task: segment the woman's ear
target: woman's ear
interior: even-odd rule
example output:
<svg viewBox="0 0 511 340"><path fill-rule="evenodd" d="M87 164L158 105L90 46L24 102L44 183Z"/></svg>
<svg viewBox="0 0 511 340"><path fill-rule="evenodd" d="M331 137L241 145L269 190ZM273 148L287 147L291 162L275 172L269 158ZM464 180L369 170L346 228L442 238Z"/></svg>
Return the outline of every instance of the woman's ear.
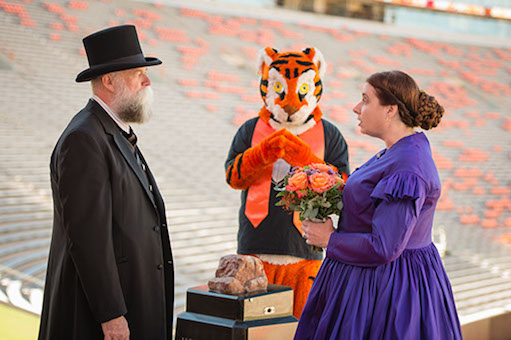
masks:
<svg viewBox="0 0 511 340"><path fill-rule="evenodd" d="M398 116L399 110L397 105L388 105L387 108L385 115L386 113L386 119L390 120L397 116Z"/></svg>

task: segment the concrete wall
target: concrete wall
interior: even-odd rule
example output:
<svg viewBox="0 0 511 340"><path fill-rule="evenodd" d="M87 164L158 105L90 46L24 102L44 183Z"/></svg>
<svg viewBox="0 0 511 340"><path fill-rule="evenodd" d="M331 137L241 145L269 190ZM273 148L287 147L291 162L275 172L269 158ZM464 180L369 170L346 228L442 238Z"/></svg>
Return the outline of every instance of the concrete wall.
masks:
<svg viewBox="0 0 511 340"><path fill-rule="evenodd" d="M511 340L511 312L509 312L504 314L498 315L484 319L471 322L463 325L462 328L463 340Z"/></svg>

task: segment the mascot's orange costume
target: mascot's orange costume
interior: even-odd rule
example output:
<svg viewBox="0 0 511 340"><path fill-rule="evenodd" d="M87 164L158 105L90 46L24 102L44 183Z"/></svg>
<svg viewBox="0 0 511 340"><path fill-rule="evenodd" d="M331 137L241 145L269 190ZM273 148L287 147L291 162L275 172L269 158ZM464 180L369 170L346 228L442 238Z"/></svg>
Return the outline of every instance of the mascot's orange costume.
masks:
<svg viewBox="0 0 511 340"><path fill-rule="evenodd" d="M302 237L301 223L297 217L280 207L274 206L278 201L274 186L280 183L292 167L325 162L334 166L341 172L349 174L347 145L339 130L332 124L322 119L322 113L317 105L323 90L321 78L325 73L326 65L322 55L317 49L308 48L301 52L280 53L274 49L267 47L259 53L257 65L258 71L261 76L260 92L265 105L260 111L259 116L246 122L238 131L233 141L226 163L226 180L231 187L243 190L241 198L242 203L239 215L238 253L258 256L262 260L269 283L287 285L294 289L294 315L299 318L311 287L321 264L323 254L314 252Z"/></svg>

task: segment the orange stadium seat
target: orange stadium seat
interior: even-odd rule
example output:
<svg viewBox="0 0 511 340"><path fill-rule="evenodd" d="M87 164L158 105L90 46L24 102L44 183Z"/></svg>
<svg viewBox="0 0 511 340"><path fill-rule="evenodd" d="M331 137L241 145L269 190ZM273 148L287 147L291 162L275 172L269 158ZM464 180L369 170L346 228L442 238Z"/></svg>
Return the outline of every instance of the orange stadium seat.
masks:
<svg viewBox="0 0 511 340"><path fill-rule="evenodd" d="M498 221L496 219L490 218L486 218L488 219L483 219L481 223L482 227L488 229L497 228L499 225Z"/></svg>
<svg viewBox="0 0 511 340"><path fill-rule="evenodd" d="M88 10L89 6L88 2L82 1L69 1L68 6L71 9L82 11Z"/></svg>

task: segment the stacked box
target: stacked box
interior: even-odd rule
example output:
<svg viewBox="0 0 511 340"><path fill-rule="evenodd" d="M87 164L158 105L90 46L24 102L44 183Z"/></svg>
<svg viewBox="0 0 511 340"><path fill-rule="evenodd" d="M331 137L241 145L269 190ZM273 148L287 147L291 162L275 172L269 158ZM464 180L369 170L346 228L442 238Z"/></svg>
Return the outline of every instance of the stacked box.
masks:
<svg viewBox="0 0 511 340"><path fill-rule="evenodd" d="M186 311L177 318L176 340L251 340L274 339L284 340L293 339L298 320L292 315L293 309L293 290L289 287L269 284L266 292L259 292L242 295L232 295L210 292L207 285L187 289L187 296Z"/></svg>

